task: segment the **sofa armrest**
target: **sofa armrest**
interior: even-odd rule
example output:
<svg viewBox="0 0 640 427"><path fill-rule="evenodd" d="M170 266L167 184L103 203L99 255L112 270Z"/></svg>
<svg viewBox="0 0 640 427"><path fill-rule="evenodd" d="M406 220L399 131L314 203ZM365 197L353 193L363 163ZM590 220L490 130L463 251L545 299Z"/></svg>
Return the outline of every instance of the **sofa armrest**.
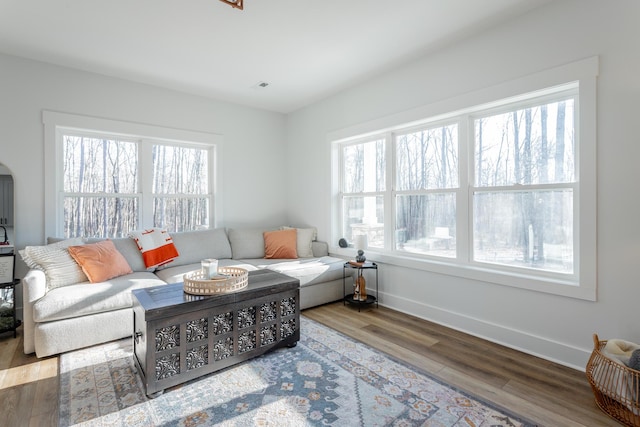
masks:
<svg viewBox="0 0 640 427"><path fill-rule="evenodd" d="M314 257L318 257L327 256L329 255L329 250L328 243L320 241L312 241L312 250Z"/></svg>
<svg viewBox="0 0 640 427"><path fill-rule="evenodd" d="M24 353L29 354L35 351L34 331L35 325L33 314L33 307L34 303L46 294L46 278L44 272L39 270L30 270L22 280L23 288L23 323L24 345Z"/></svg>

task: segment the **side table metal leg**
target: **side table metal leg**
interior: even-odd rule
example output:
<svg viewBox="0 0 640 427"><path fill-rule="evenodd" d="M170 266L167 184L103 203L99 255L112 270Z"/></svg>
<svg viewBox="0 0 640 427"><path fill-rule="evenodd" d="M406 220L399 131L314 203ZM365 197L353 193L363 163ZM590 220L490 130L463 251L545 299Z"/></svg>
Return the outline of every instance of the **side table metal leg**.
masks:
<svg viewBox="0 0 640 427"><path fill-rule="evenodd" d="M377 265L375 269L376 273L376 308L379 308L379 299L378 282L378 270Z"/></svg>
<svg viewBox="0 0 640 427"><path fill-rule="evenodd" d="M343 306L347 305L346 304L346 298L345 294L346 290L345 279L346 269L343 265Z"/></svg>

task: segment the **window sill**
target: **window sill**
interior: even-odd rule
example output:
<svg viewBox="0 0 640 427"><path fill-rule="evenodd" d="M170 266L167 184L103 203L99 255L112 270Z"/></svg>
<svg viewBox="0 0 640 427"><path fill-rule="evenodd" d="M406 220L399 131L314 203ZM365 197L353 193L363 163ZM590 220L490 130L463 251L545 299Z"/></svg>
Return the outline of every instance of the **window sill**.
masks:
<svg viewBox="0 0 640 427"><path fill-rule="evenodd" d="M462 265L452 261L421 258L396 254L386 253L369 248L365 252L367 259L380 264L384 264L467 279L473 281L500 285L561 296L591 301L596 301L596 290L595 283L591 286L574 282L574 281L523 273L518 273L474 265ZM331 254L343 257L354 257L357 250L353 248L330 247Z"/></svg>

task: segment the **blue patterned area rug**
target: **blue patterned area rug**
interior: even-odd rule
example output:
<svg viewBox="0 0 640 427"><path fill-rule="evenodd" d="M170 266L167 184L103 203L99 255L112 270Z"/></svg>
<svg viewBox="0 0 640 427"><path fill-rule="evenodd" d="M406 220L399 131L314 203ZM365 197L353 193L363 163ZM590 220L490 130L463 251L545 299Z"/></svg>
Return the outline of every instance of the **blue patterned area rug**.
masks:
<svg viewBox="0 0 640 427"><path fill-rule="evenodd" d="M60 355L60 425L113 426L312 426L331 425L343 427L370 426L533 426L517 416L455 389L363 344L309 319L301 316L301 340L295 348L284 348L168 390L155 399L147 398L132 358L131 338Z"/></svg>

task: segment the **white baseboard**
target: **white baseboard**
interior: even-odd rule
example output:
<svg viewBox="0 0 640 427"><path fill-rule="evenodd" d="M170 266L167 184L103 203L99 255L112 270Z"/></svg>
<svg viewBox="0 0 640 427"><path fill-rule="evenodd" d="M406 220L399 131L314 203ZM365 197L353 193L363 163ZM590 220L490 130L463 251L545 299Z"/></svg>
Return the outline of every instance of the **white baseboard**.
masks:
<svg viewBox="0 0 640 427"><path fill-rule="evenodd" d="M591 351L571 346L542 337L501 325L468 316L395 295L381 292L379 296L380 305L463 332L486 340L584 372Z"/></svg>

